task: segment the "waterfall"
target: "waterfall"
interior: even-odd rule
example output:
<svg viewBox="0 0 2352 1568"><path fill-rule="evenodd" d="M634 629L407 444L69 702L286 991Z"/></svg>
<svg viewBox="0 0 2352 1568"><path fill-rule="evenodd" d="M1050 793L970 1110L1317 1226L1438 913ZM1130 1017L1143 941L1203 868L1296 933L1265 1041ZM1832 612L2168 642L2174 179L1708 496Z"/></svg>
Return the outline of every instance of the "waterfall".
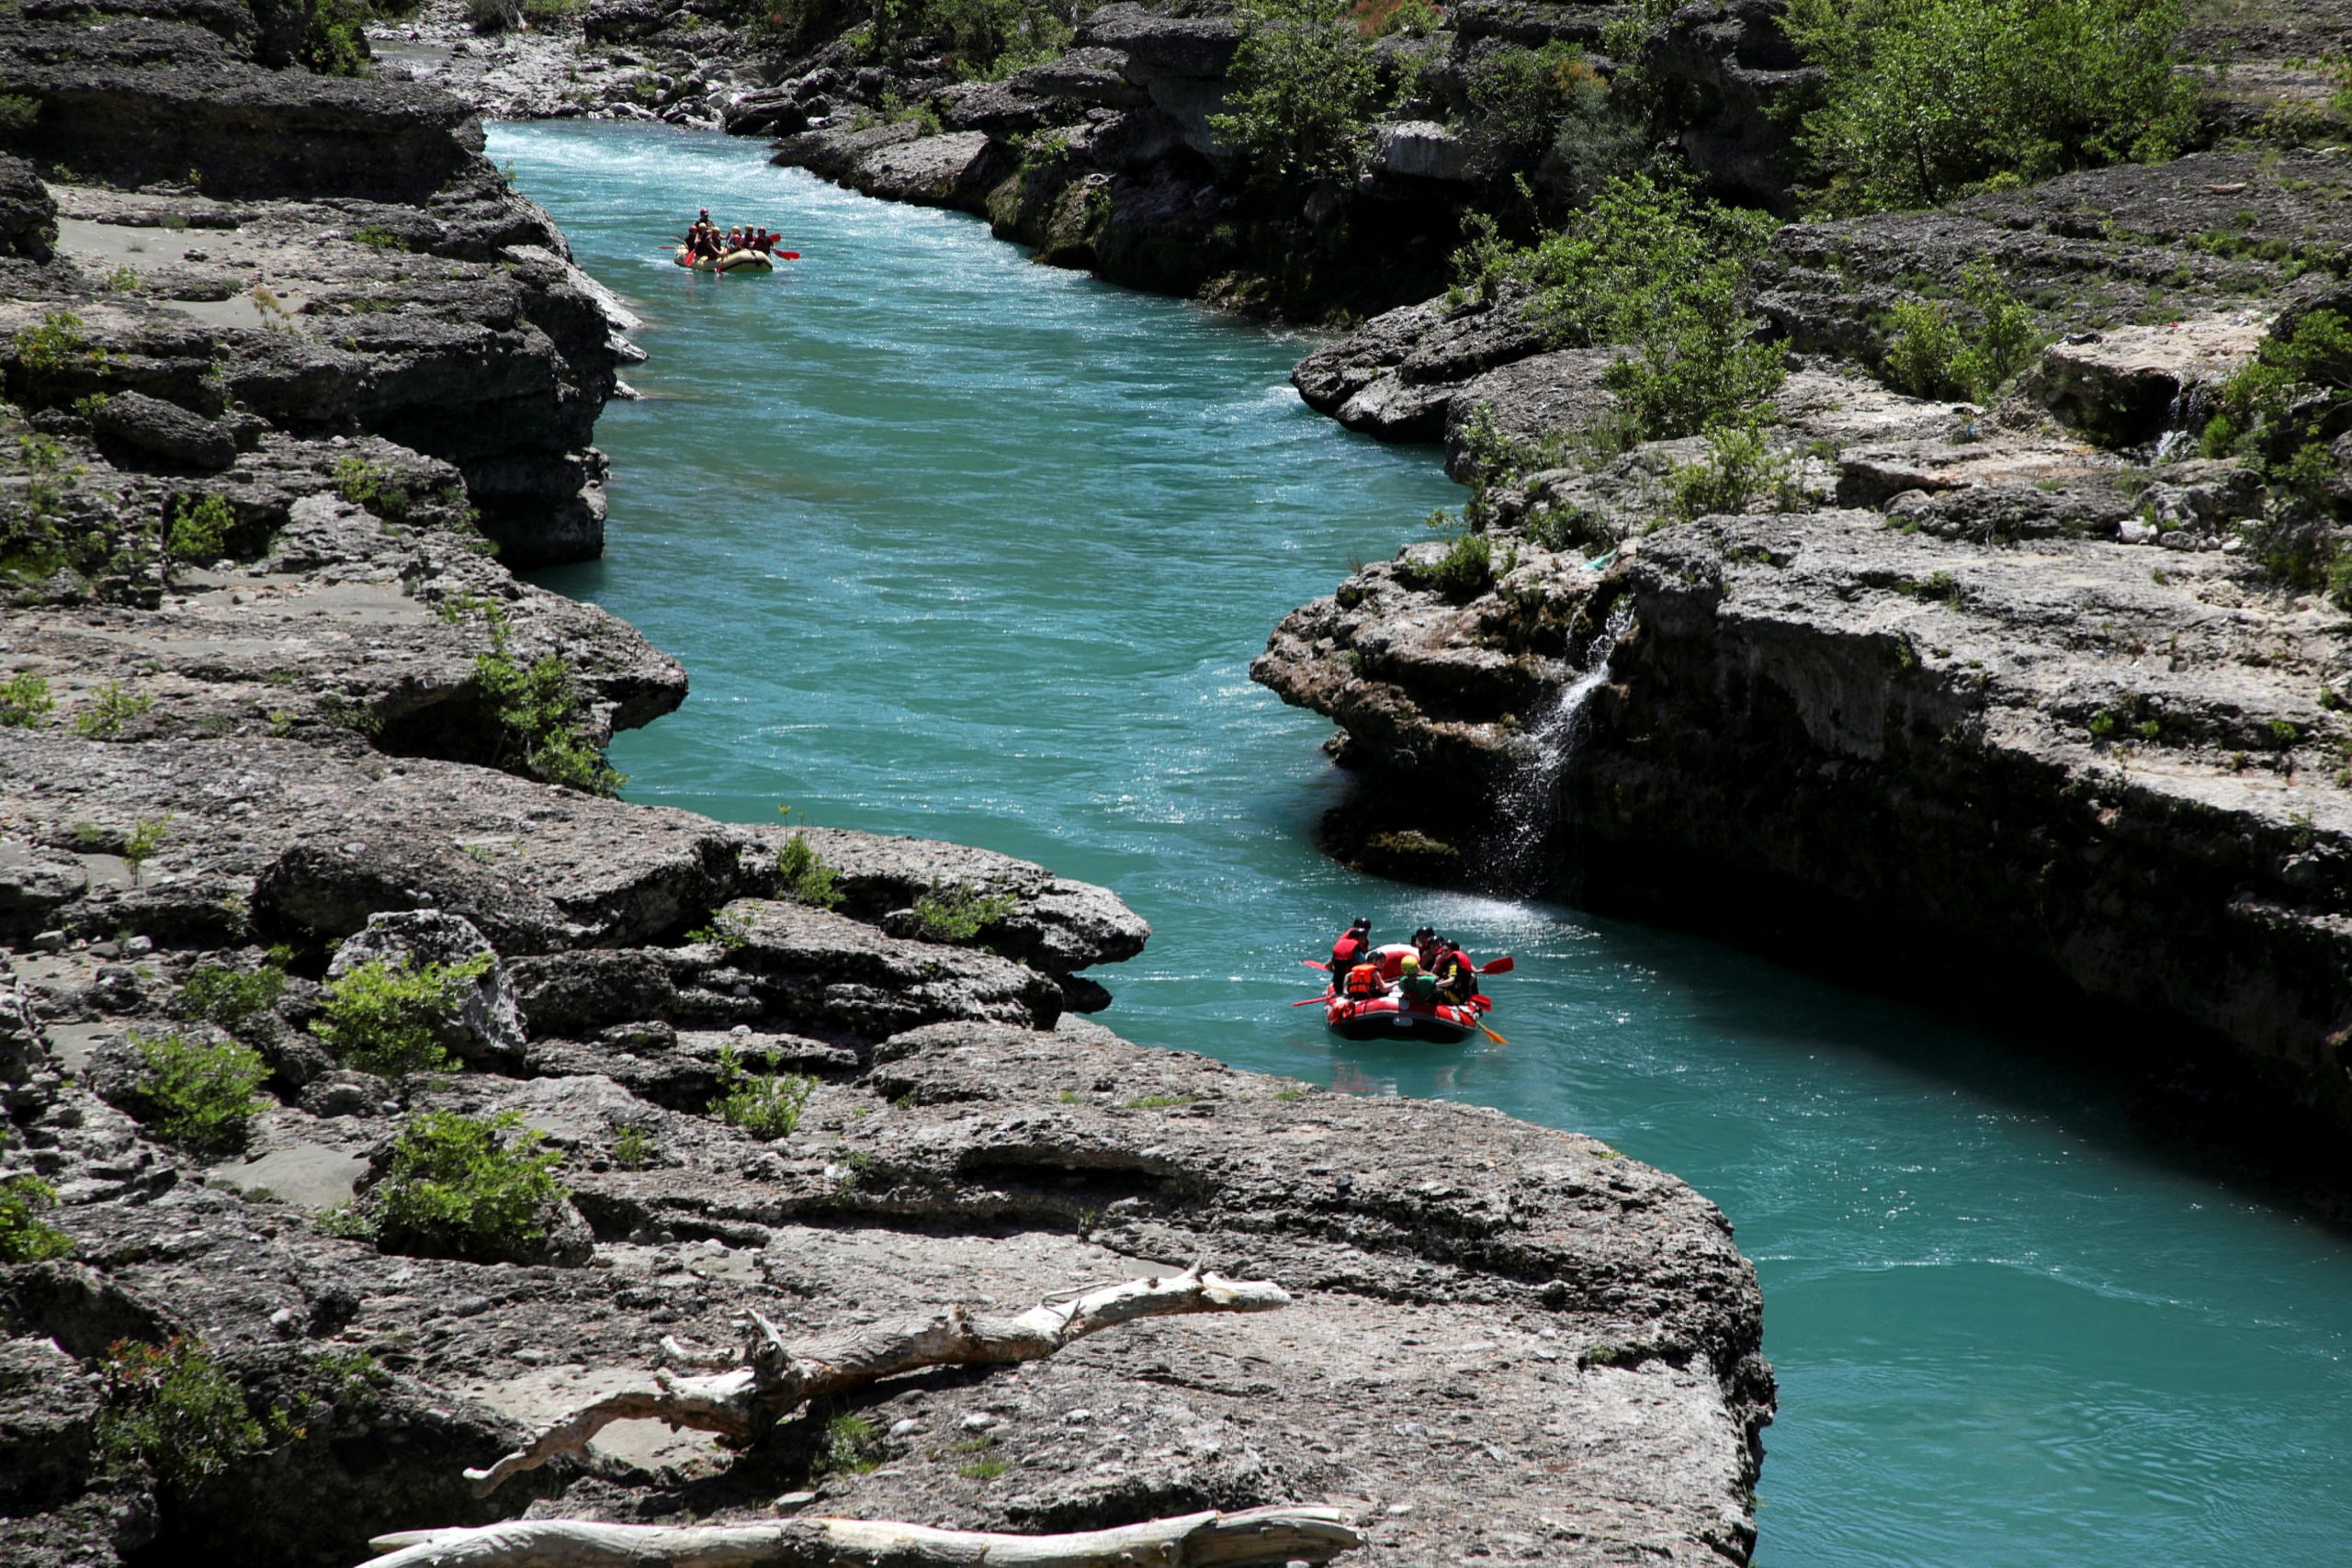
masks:
<svg viewBox="0 0 2352 1568"><path fill-rule="evenodd" d="M1548 712L1527 732L1525 755L1499 790L1496 809L1502 838L1498 857L1511 887L1524 889L1544 883L1544 850L1560 824L1562 782L1569 775L1584 733L1589 702L1608 680L1611 656L1634 620L1631 596L1620 596L1600 631L1587 643L1580 670L1562 690Z"/></svg>
<svg viewBox="0 0 2352 1568"><path fill-rule="evenodd" d="M2178 382L2165 418L2165 427L2154 447L2153 463L2159 466L2197 455L2204 425L2211 416L2212 398L2205 383L2185 376Z"/></svg>

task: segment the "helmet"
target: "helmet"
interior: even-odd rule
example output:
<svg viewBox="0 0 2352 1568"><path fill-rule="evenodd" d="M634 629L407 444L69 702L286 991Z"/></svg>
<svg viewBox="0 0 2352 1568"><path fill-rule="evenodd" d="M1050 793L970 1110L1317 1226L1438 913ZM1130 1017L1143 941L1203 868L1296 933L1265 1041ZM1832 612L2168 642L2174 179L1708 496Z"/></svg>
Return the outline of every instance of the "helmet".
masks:
<svg viewBox="0 0 2352 1568"><path fill-rule="evenodd" d="M1426 925L1416 930L1413 934L1412 940L1417 943L1426 942L1433 939L1435 935L1433 928Z"/></svg>
<svg viewBox="0 0 2352 1568"><path fill-rule="evenodd" d="M1407 953L1400 959L1400 969L1404 972L1409 973L1418 971L1419 964L1418 956L1411 953Z"/></svg>
<svg viewBox="0 0 2352 1568"><path fill-rule="evenodd" d="M1371 923L1368 917L1358 916L1354 919L1350 929L1354 930L1368 930Z"/></svg>

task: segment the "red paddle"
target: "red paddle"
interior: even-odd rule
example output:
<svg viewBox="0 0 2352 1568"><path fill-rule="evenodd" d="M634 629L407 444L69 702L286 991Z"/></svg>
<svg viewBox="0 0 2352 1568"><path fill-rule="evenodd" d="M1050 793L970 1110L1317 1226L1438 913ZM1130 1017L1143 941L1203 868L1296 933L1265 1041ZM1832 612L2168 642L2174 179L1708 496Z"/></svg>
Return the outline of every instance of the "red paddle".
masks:
<svg viewBox="0 0 2352 1568"><path fill-rule="evenodd" d="M1306 966L1328 973L1329 972L1329 965L1327 962L1313 960L1301 960L1302 964Z"/></svg>
<svg viewBox="0 0 2352 1568"><path fill-rule="evenodd" d="M1329 1002L1332 998L1330 992L1289 1003L1293 1008Z"/></svg>
<svg viewBox="0 0 2352 1568"><path fill-rule="evenodd" d="M1478 972L1483 975L1501 974L1513 972L1515 968L1514 960L1509 955L1504 955L1480 967Z"/></svg>

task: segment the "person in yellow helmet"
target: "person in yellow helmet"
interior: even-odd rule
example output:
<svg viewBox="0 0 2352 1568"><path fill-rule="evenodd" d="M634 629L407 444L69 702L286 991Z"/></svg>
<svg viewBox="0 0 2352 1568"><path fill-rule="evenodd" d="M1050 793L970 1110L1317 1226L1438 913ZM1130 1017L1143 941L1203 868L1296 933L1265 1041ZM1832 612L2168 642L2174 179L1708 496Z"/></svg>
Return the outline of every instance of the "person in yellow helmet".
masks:
<svg viewBox="0 0 2352 1568"><path fill-rule="evenodd" d="M1422 971L1418 956L1408 953L1400 959L1397 987L1399 998L1408 1003L1424 1006L1433 1006L1437 998L1437 983L1434 977Z"/></svg>

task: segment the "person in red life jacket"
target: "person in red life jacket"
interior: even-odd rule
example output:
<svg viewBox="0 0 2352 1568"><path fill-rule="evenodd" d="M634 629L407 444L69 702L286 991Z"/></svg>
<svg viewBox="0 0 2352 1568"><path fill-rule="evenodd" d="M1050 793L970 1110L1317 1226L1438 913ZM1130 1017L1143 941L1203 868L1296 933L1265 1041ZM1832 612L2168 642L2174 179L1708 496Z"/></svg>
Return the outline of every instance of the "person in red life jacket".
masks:
<svg viewBox="0 0 2352 1568"><path fill-rule="evenodd" d="M1477 971L1466 953L1448 938L1439 938L1437 944L1442 953L1433 969L1445 999L1458 1006L1466 1004L1478 994Z"/></svg>
<svg viewBox="0 0 2352 1568"><path fill-rule="evenodd" d="M1359 917L1335 942L1331 953L1330 972L1335 977L1342 975L1366 956L1370 950L1369 935L1370 924L1368 918Z"/></svg>

